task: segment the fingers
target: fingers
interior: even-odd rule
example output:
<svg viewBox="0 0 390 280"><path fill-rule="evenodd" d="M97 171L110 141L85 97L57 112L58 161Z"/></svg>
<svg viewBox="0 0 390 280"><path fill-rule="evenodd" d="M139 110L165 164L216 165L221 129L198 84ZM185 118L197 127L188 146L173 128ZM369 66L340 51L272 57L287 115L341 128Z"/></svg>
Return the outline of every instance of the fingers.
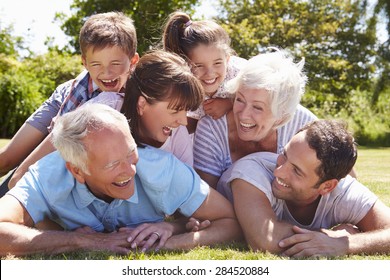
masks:
<svg viewBox="0 0 390 280"><path fill-rule="evenodd" d="M145 252L154 246L155 246L155 250L161 249L164 245L168 238L172 235L172 231L168 230L164 223L157 224L143 224L132 230L129 237L128 236L127 241L131 243L130 247L133 249L141 248L141 252Z"/></svg>
<svg viewBox="0 0 390 280"><path fill-rule="evenodd" d="M202 221L200 224L200 226L198 230L202 230L210 226L211 224L212 223L208 220L204 220L206 221Z"/></svg>
<svg viewBox="0 0 390 280"><path fill-rule="evenodd" d="M198 220L192 217L191 217L187 223L186 225L186 229L187 231L196 232L204 229L210 226L211 222L209 220L205 220L201 222Z"/></svg>
<svg viewBox="0 0 390 280"><path fill-rule="evenodd" d="M191 216L186 224L186 230L189 231L195 232L198 231L200 224L200 222L196 219L192 217Z"/></svg>

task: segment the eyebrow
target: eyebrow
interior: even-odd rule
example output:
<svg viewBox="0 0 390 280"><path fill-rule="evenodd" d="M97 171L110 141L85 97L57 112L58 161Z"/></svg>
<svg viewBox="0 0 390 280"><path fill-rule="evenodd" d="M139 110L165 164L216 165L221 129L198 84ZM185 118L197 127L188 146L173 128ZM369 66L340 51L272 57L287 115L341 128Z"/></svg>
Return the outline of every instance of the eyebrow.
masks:
<svg viewBox="0 0 390 280"><path fill-rule="evenodd" d="M130 156L136 151L136 147L137 147L135 143L134 145L130 146L129 152L127 153L126 158ZM103 169L107 169L119 162L122 160L116 160L111 162L110 162L106 164L103 168Z"/></svg>
<svg viewBox="0 0 390 280"><path fill-rule="evenodd" d="M306 173L298 166L290 161L290 164L295 167L298 171L300 173L305 176L306 176ZM283 155L288 159L288 157L286 153L286 149L284 147L283 151Z"/></svg>

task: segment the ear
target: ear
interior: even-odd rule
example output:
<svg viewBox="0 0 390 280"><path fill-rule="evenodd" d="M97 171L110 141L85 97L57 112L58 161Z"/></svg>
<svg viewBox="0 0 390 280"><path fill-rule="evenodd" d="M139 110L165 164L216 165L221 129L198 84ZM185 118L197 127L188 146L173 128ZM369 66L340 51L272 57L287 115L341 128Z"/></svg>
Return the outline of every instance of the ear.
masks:
<svg viewBox="0 0 390 280"><path fill-rule="evenodd" d="M81 169L72 164L68 162L66 162L66 167L72 174L79 183L84 184L85 182L84 174L81 170Z"/></svg>
<svg viewBox="0 0 390 280"><path fill-rule="evenodd" d="M147 101L146 101L145 97L141 96L140 95L138 99L137 106L138 113L141 117L142 116L144 112L147 105Z"/></svg>
<svg viewBox="0 0 390 280"><path fill-rule="evenodd" d="M321 184L319 190L320 188L320 193L321 195L325 195L325 194L329 193L334 190L338 183L338 180L336 179L331 179L326 181Z"/></svg>
<svg viewBox="0 0 390 280"><path fill-rule="evenodd" d="M138 55L137 51L131 59L131 63L132 65L136 65L138 63L139 59L139 53Z"/></svg>
<svg viewBox="0 0 390 280"><path fill-rule="evenodd" d="M82 56L81 59L82 59L82 63L85 68L87 68L86 64L87 66L86 60L84 56Z"/></svg>

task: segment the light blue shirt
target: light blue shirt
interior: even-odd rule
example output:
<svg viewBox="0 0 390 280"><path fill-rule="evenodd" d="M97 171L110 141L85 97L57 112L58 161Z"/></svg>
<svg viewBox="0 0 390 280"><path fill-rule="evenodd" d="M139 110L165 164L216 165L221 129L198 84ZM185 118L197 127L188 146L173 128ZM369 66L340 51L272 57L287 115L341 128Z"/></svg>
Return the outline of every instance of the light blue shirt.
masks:
<svg viewBox="0 0 390 280"><path fill-rule="evenodd" d="M79 184L65 166L65 162L58 152L53 152L34 164L16 186L7 193L18 199L26 209L35 223L40 221L47 217L57 222L67 230L73 230L82 226L88 226L97 231L113 231L121 227L135 227L143 223L151 223L163 221L166 215L171 215L177 210L186 216L191 216L201 205L209 193L209 186L197 174L192 168L181 162L171 154L152 147L138 148L139 158L135 180L135 191L133 196L126 200L116 199L108 203L94 196L84 184Z"/></svg>

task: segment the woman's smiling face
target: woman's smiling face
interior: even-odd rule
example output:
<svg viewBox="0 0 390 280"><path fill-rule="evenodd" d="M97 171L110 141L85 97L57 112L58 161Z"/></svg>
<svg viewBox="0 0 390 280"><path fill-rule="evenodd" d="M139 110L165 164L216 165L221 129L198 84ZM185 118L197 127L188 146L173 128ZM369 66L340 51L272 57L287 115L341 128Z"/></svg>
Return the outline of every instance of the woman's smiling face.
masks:
<svg viewBox="0 0 390 280"><path fill-rule="evenodd" d="M269 93L264 89L243 88L239 88L236 94L233 107L233 112L239 138L244 141L260 141L270 134L274 129L276 121L277 121L272 112L269 97Z"/></svg>

